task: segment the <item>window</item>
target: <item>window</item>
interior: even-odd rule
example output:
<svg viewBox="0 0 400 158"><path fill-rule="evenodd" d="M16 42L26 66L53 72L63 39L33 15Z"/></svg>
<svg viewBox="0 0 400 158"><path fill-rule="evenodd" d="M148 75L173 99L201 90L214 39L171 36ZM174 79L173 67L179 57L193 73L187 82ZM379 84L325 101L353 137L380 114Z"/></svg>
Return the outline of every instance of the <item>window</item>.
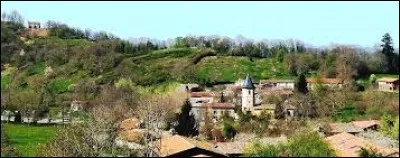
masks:
<svg viewBox="0 0 400 158"><path fill-rule="evenodd" d="M248 92L249 96L251 94L249 90Z"/></svg>

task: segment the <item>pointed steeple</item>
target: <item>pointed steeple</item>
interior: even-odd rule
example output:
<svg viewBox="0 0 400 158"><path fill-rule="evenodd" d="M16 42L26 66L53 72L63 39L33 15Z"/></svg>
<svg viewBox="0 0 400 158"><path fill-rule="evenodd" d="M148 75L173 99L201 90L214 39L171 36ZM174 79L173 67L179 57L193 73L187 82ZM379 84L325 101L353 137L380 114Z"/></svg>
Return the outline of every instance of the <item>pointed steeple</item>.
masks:
<svg viewBox="0 0 400 158"><path fill-rule="evenodd" d="M242 88L245 89L254 89L255 88L252 81L251 77L249 75L249 73L243 83Z"/></svg>

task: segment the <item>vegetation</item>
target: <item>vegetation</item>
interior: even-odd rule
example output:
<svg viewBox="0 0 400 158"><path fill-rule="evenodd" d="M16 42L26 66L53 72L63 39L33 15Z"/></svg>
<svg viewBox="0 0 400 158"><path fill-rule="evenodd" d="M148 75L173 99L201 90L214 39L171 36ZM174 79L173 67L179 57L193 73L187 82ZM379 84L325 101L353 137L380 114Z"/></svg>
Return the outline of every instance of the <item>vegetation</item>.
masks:
<svg viewBox="0 0 400 158"><path fill-rule="evenodd" d="M196 122L193 114L190 113L192 107L188 99L184 102L184 104L181 109L181 111L178 115L178 121L177 119L178 124L176 128L176 132L181 135L186 136L194 136L198 135L198 130L196 127Z"/></svg>
<svg viewBox="0 0 400 158"><path fill-rule="evenodd" d="M383 157L383 155L376 150L371 148L372 149L366 149L368 148L361 147L359 151L358 152L360 157Z"/></svg>
<svg viewBox="0 0 400 158"><path fill-rule="evenodd" d="M325 141L319 137L317 133L313 132L314 133L303 133L295 135L289 138L288 143L283 143L276 145L267 145L253 144L253 148L246 152L246 156L253 157L311 157L334 157L335 153Z"/></svg>
<svg viewBox="0 0 400 158"><path fill-rule="evenodd" d="M58 127L54 126L40 126L17 124L12 124L2 123L2 129L4 125L4 131L7 135L9 139L10 144L12 144L21 155L22 156L36 156L37 152L37 148L39 144L43 144L48 142L53 138L56 136L56 131Z"/></svg>

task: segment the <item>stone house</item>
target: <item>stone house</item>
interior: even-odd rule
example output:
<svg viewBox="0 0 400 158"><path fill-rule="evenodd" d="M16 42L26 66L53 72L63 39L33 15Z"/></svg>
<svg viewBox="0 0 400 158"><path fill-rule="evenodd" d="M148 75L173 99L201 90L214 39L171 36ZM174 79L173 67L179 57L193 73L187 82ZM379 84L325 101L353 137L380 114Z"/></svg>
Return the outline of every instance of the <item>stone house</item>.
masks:
<svg viewBox="0 0 400 158"><path fill-rule="evenodd" d="M343 79L337 78L307 78L306 80L307 84L307 88L310 90L312 90L314 89L316 85L321 85L331 87L342 88L343 86Z"/></svg>
<svg viewBox="0 0 400 158"><path fill-rule="evenodd" d="M205 103L200 106L194 107L193 105L192 110L192 111L196 119L197 120L204 121L206 112L208 112L209 116L214 119L221 119L224 113L232 117L235 117L235 105L231 103Z"/></svg>
<svg viewBox="0 0 400 158"><path fill-rule="evenodd" d="M396 92L400 91L399 90L399 80L400 79L396 78L382 77L384 78L377 79L378 87L379 91Z"/></svg>
<svg viewBox="0 0 400 158"><path fill-rule="evenodd" d="M194 107L200 107L205 103L210 103L214 102L214 100L215 94L211 92L193 92L189 93L189 100L193 108Z"/></svg>

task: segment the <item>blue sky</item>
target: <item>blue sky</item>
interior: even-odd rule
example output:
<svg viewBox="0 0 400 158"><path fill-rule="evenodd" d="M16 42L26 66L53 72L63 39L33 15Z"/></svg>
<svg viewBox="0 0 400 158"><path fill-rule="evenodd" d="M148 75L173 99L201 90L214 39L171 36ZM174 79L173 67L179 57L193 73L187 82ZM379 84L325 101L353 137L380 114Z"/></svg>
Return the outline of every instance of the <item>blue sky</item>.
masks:
<svg viewBox="0 0 400 158"><path fill-rule="evenodd" d="M391 33L396 49L399 45L399 2L154 2L72 2L5 2L1 1L1 12L17 11L27 20L32 20L42 22L49 20L54 20L65 23L73 27L77 27L82 29L89 28L94 31L104 30L126 39L132 37L146 37L164 39L188 35L220 35L234 38L239 34L256 40L263 39L298 39L316 46L325 46L333 43L350 44L371 47L380 42L382 35L386 32Z"/></svg>

